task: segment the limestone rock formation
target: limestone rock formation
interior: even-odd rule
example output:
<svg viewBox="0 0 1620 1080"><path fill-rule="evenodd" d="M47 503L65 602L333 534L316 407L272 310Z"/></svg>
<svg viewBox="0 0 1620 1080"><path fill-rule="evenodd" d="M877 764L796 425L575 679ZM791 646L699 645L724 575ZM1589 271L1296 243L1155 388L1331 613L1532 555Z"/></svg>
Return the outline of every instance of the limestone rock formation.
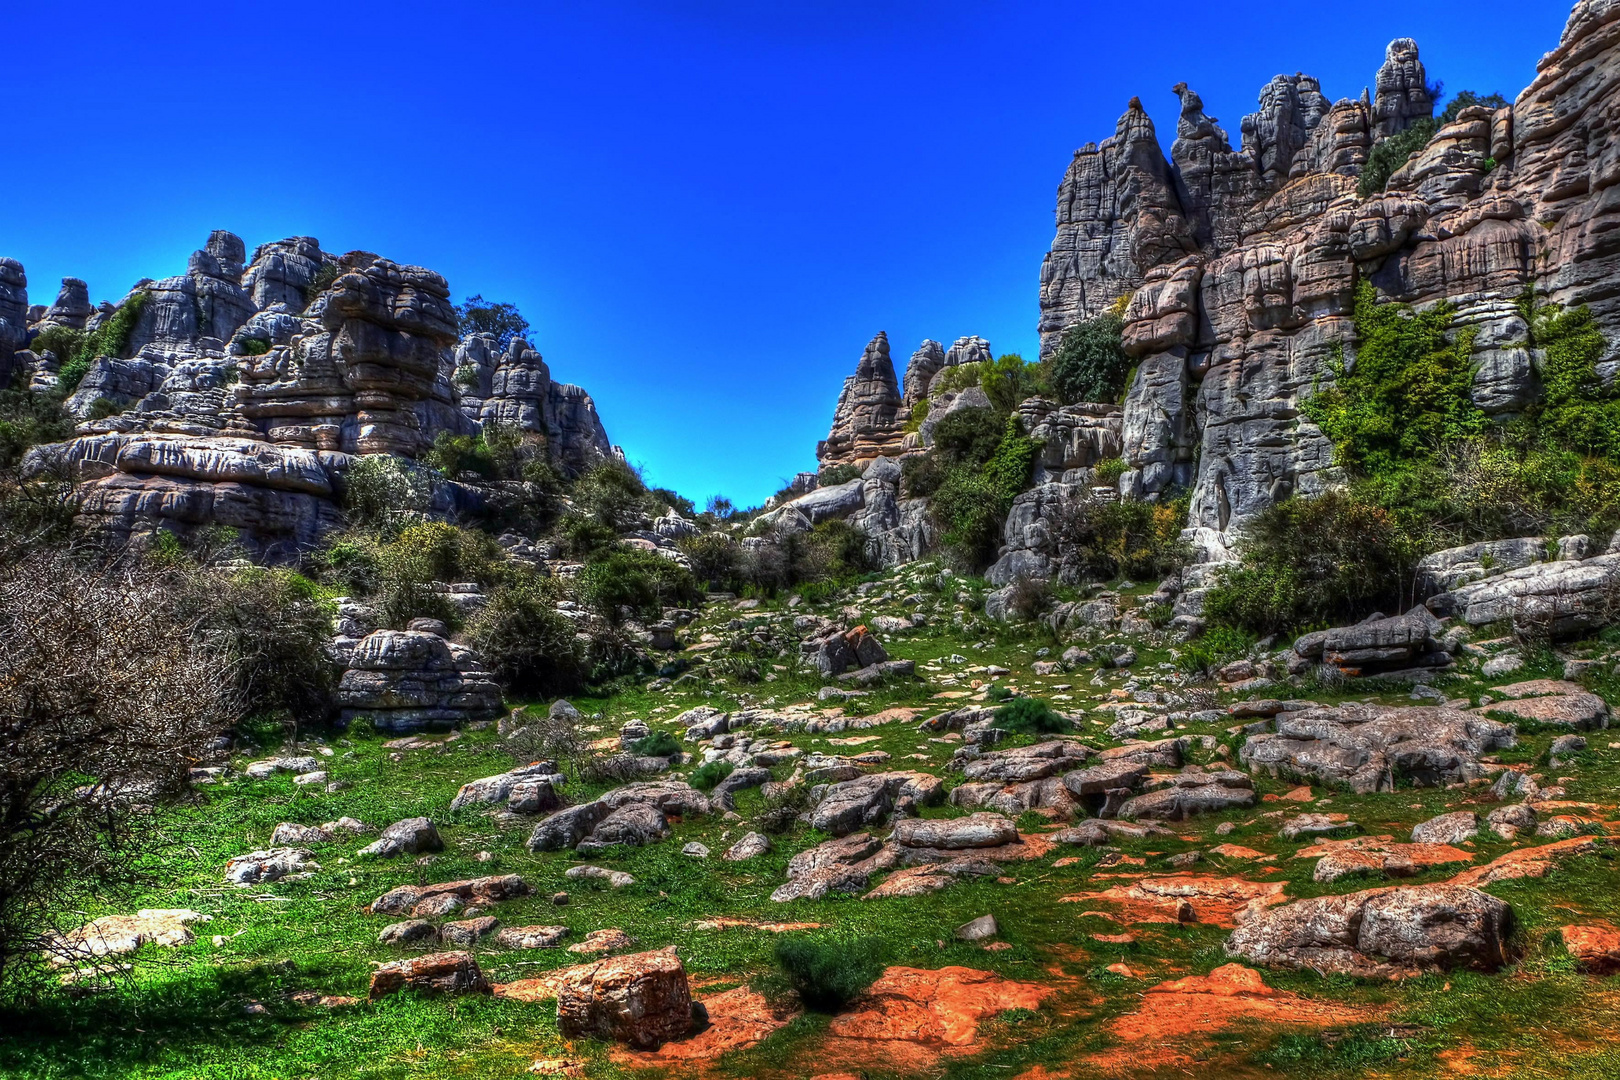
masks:
<svg viewBox="0 0 1620 1080"><path fill-rule="evenodd" d="M1170 168L1158 146L1154 127L1139 99L1133 98L1110 139L1077 150L1057 193L1057 235L1041 269L1040 357L1045 358L1055 350L1064 332L1071 324L1097 315L1139 285L1146 271L1168 259L1197 250L1193 231L1182 210Z"/></svg>
<svg viewBox="0 0 1620 1080"><path fill-rule="evenodd" d="M1620 107L1620 8L1606 0L1580 0L1557 48L1541 59L1536 80L1507 109L1466 108L1390 179L1386 190L1362 199L1356 181L1375 143L1433 115L1434 104L1415 42L1392 41L1370 95L1330 102L1310 75L1278 76L1261 91L1259 108L1241 121L1242 149L1235 151L1196 93L1182 83L1173 169L1156 147L1147 117L1134 102L1111 140L1078 151L1060 187L1057 234L1041 271L1041 355L1049 355L1067 327L1126 295L1124 346L1139 365L1123 410L1124 493L1150 498L1176 487L1191 487L1190 527L1200 530L1216 558L1243 521L1290 494L1315 494L1341 481L1329 443L1299 409L1303 400L1333 378L1329 360L1355 345L1351 307L1358 282L1371 282L1384 297L1420 305L1450 301L1458 327L1473 330L1475 402L1490 415L1511 419L1535 398L1537 356L1514 301L1528 285L1562 305L1589 304L1609 341L1620 338L1619 248L1605 240L1618 214L1605 192L1613 112Z"/></svg>
<svg viewBox="0 0 1620 1080"><path fill-rule="evenodd" d="M65 408L82 422L72 441L33 448L24 463L25 477L62 473L77 484L70 496L80 525L122 542L164 529L183 533L217 524L237 529L249 554L271 562L296 556L341 524L339 504L348 470L360 455L389 454L408 459L424 454L439 433L474 434L487 422L512 423L545 443L553 464L572 475L613 454L594 404L580 387L554 382L539 354L520 341L499 357L472 338L457 351L457 318L442 276L363 252L331 256L311 237L295 237L259 246L248 265L242 239L217 230L179 276L139 283L122 303L140 302L139 314L117 356L95 356ZM31 335L53 326L95 329L118 308L92 309L85 282L66 278L54 305L29 310L22 266L0 259L0 383ZM443 515L478 507L479 492L423 474L430 512ZM25 352L37 368L28 374L38 389L54 385L56 365ZM474 376L465 395L452 377L461 362Z"/></svg>
<svg viewBox="0 0 1620 1080"><path fill-rule="evenodd" d="M379 730L402 732L455 726L468 721L492 718L501 711L501 692L474 652L431 632L381 630L368 635L355 648L336 695L345 721L365 717Z"/></svg>
<svg viewBox="0 0 1620 1080"><path fill-rule="evenodd" d="M853 375L846 379L836 408L830 434L817 447L817 457L821 467L849 464L861 466L900 447L906 417L902 413L903 399L892 362L886 333L880 331L865 348Z"/></svg>
<svg viewBox="0 0 1620 1080"><path fill-rule="evenodd" d="M946 363L946 353L941 343L930 339L924 341L910 359L905 372L902 415L908 417L913 407L928 397L929 387L933 377Z"/></svg>

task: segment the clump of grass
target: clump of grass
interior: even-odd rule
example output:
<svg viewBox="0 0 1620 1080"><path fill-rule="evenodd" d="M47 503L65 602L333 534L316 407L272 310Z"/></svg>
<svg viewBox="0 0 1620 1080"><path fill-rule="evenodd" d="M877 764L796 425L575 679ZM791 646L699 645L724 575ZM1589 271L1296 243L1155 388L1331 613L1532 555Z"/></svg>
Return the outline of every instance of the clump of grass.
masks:
<svg viewBox="0 0 1620 1080"><path fill-rule="evenodd" d="M997 725L1015 734L1051 734L1071 732L1074 726L1069 719L1052 709L1048 703L1036 698L1020 697L1012 700L994 711Z"/></svg>
<svg viewBox="0 0 1620 1080"><path fill-rule="evenodd" d="M836 1012L865 991L882 972L881 949L872 941L828 942L805 937L785 937L777 943L775 953L776 961L807 1008L821 1012Z"/></svg>
<svg viewBox="0 0 1620 1080"><path fill-rule="evenodd" d="M691 775L690 782L694 787L705 791L710 790L732 773L735 767L732 762L724 760L716 760L705 764L696 769Z"/></svg>
<svg viewBox="0 0 1620 1080"><path fill-rule="evenodd" d="M669 732L658 731L634 743L632 748L636 754L646 757L657 757L668 758L682 753L680 745Z"/></svg>

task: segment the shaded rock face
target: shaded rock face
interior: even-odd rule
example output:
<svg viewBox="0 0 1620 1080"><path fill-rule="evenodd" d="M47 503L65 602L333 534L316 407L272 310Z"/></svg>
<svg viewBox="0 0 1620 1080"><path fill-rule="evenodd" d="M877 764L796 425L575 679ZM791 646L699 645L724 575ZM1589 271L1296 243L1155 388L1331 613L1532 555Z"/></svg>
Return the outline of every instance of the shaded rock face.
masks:
<svg viewBox="0 0 1620 1080"><path fill-rule="evenodd" d="M892 362L886 333L880 331L865 348L854 374L845 380L828 437L817 446L817 457L821 467L850 464L863 465L900 447L905 419L901 409L903 401Z"/></svg>
<svg viewBox="0 0 1620 1080"><path fill-rule="evenodd" d="M1513 916L1506 902L1467 886L1428 885L1375 889L1339 896L1324 896L1299 901L1253 914L1227 939L1226 954L1255 963L1375 977L1435 970L1474 969L1493 972L1507 962L1506 944Z"/></svg>
<svg viewBox="0 0 1620 1080"><path fill-rule="evenodd" d="M1068 327L1126 296L1124 345L1138 366L1123 409L1122 453L1130 467L1120 492L1150 498L1183 484L1193 491L1188 524L1227 542L1242 522L1291 494L1313 495L1341 481L1327 439L1300 414L1300 403L1333 377L1328 363L1342 345L1353 356L1352 304L1357 283L1369 280L1385 297L1416 304L1451 301L1458 326L1474 330L1475 402L1490 415L1510 419L1535 399L1537 355L1513 301L1528 285L1562 305L1589 304L1608 338L1620 337L1620 247L1610 242L1619 208L1607 195L1615 113L1620 107L1620 7L1603 0L1581 0L1555 49L1540 60L1537 77L1510 108L1466 108L1375 195L1359 198L1356 180L1376 143L1434 114L1417 45L1407 38L1390 42L1371 95L1331 102L1308 74L1279 76L1262 89L1257 110L1242 119L1238 150L1192 88L1179 84L1180 114L1170 164L1159 151L1146 115L1134 100L1110 140L1078 150L1059 189L1056 235L1041 272L1041 355L1050 356Z"/></svg>
<svg viewBox="0 0 1620 1080"><path fill-rule="evenodd" d="M63 278L56 299L33 328L40 331L48 326L61 326L83 330L96 309L90 303L87 283L78 278Z"/></svg>
<svg viewBox="0 0 1620 1080"><path fill-rule="evenodd" d="M15 259L0 257L0 386L8 385L18 366L16 354L25 347L29 339L29 311L26 274L23 265Z"/></svg>
<svg viewBox="0 0 1620 1080"><path fill-rule="evenodd" d="M929 387L933 377L945 364L946 354L941 342L925 340L911 358L905 371L902 416L908 416L913 407L928 397Z"/></svg>
<svg viewBox="0 0 1620 1080"><path fill-rule="evenodd" d="M459 406L468 419L480 424L499 423L533 434L544 442L551 462L571 477L611 457L613 450L592 398L580 387L553 381L542 356L526 341L514 338L502 353L493 335L472 335L459 342L453 362L456 380L465 386Z"/></svg>
<svg viewBox="0 0 1620 1080"><path fill-rule="evenodd" d="M587 1036L619 1041L641 1049L651 1049L688 1033L693 1024L692 1005L687 975L673 949L610 958L567 971L557 986L557 1016L560 1032L571 1038Z"/></svg>

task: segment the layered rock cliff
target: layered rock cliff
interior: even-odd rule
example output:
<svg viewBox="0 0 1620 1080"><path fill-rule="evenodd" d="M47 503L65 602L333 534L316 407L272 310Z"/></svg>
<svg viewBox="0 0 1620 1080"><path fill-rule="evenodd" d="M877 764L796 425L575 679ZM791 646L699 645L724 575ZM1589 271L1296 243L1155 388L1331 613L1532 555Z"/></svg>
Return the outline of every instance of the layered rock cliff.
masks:
<svg viewBox="0 0 1620 1080"><path fill-rule="evenodd" d="M1330 103L1309 75L1279 76L1261 90L1258 110L1242 119L1239 150L1186 84L1174 88L1182 106L1170 160L1163 158L1140 102L1133 98L1111 139L1078 150L1059 189L1056 236L1041 273L1041 350L1050 354L1068 327L1118 301L1125 304L1124 348L1138 366L1124 406L1122 494L1151 497L1180 485L1192 489L1190 524L1230 539L1234 526L1291 492L1314 493L1336 482L1331 446L1300 411L1301 400L1333 377L1327 361L1342 346L1353 363L1352 301L1358 282L1369 281L1386 297L1419 305L1456 304L1458 325L1475 329L1475 400L1488 414L1510 415L1536 396L1535 355L1514 302L1528 285L1559 304L1589 304L1611 343L1620 332L1620 251L1614 118L1620 115L1620 2L1582 0L1532 85L1505 109L1465 108L1371 198L1357 196L1357 181L1373 145L1434 112L1417 44L1405 38L1391 42L1371 93Z"/></svg>
<svg viewBox="0 0 1620 1080"><path fill-rule="evenodd" d="M25 476L60 475L75 482L71 497L80 525L124 540L162 528L183 531L218 525L238 529L249 551L273 560L309 547L342 521L339 506L347 470L362 455L388 454L412 460L426 452L440 433L475 434L490 421L512 425L544 442L554 466L571 476L614 453L590 397L579 387L554 382L538 353L521 340L496 357L493 339L458 341L457 318L446 279L424 268L401 265L365 251L331 256L312 238L294 237L259 247L249 264L241 239L219 230L191 257L185 275L140 283L119 305L93 311L84 282L67 278L55 303L28 316L25 275L14 260L0 260L0 367L24 365L35 386L49 386L63 359L21 348L50 326L94 330L124 305L136 304L120 356L96 356L66 406L82 422L72 441L33 448L24 463ZM437 486L435 506L448 513L478 496L449 482ZM472 369L465 394L454 375L459 366Z"/></svg>

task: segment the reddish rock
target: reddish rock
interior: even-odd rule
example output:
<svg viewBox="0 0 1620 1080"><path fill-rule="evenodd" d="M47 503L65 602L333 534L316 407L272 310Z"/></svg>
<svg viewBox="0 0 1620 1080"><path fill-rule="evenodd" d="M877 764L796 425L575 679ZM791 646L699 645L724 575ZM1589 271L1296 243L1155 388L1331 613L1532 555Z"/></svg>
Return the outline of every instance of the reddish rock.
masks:
<svg viewBox="0 0 1620 1080"><path fill-rule="evenodd" d="M610 958L569 970L557 985L557 1017L560 1031L567 1037L589 1036L622 1042L638 1049L655 1049L670 1040L686 1035L692 1028L692 1005L687 975L673 949Z"/></svg>
<svg viewBox="0 0 1620 1080"><path fill-rule="evenodd" d="M369 997L373 1001L403 989L409 989L428 994L489 993L492 989L471 953L457 951L432 954L381 965L372 976Z"/></svg>
<svg viewBox="0 0 1620 1080"><path fill-rule="evenodd" d="M1605 975L1620 972L1620 929L1602 925L1570 925L1559 928L1566 951L1575 958L1580 969L1589 973Z"/></svg>

